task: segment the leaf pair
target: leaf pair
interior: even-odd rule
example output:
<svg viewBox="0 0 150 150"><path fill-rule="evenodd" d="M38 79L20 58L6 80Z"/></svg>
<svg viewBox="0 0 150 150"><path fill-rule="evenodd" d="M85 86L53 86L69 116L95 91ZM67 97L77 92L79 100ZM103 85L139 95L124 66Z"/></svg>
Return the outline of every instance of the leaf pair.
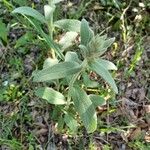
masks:
<svg viewBox="0 0 150 150"><path fill-rule="evenodd" d="M102 36L98 35L94 36L94 34L90 27L89 26L88 22L84 19L83 18L81 22L80 33L81 39L81 43L79 47L80 47L83 53L82 54L84 58L91 57L93 60L93 58L101 56L113 42L114 42L115 38L106 39L107 37L106 35Z"/></svg>
<svg viewBox="0 0 150 150"><path fill-rule="evenodd" d="M117 70L116 66L112 63L106 60L100 59L99 58L107 49L114 41L114 38L106 39L107 37L106 35L102 36L98 35L94 36L94 34L92 30L90 28L87 21L84 18L81 22L81 27L80 31L81 37L81 44L79 47L81 48L83 57L88 60L88 65L89 65L91 70L92 70L102 77L112 88L117 94L118 92L118 90L114 80L108 70Z"/></svg>
<svg viewBox="0 0 150 150"><path fill-rule="evenodd" d="M70 35L71 33L71 35L74 34L73 38L68 40L71 41L66 43L68 44L64 44L65 41L59 44L63 45L62 46L62 50L66 49L67 48L72 44L72 40L76 39L77 33L72 33L75 32L79 32L80 30L80 21L72 19L64 19L56 21L53 23L50 22L53 21L53 18L52 18L54 10L55 10L55 6L54 4L59 2L60 0L55 1L57 2L53 1L54 2L52 6L48 5L45 5L44 8L45 16L44 16L36 10L29 7L20 7L15 9L12 13L16 13L21 14L27 16L29 16L39 21L40 22L36 22L35 20L28 18L27 18L32 25L33 25L36 30L44 39L48 46L54 50L62 60L64 60L64 56L63 56L62 52L58 46L52 39L52 37L51 37L45 33L41 27L41 24L39 23L46 24L52 31L50 32L53 32L53 28L56 27L57 27L66 31L72 31L67 33ZM66 35L65 40L67 40L68 36L69 35Z"/></svg>
<svg viewBox="0 0 150 150"><path fill-rule="evenodd" d="M90 95L88 96L84 90L77 86L71 89L71 93L70 93L73 100L76 111L78 112L81 119L89 134L90 133L91 133L95 131L97 127L97 117L95 109L98 106L103 105L105 104L105 100L101 97L97 95Z"/></svg>
<svg viewBox="0 0 150 150"><path fill-rule="evenodd" d="M26 7L26 6L16 8L13 12L12 10L12 13L16 13L21 14L23 15L32 17L37 20L41 23L44 24L48 24L48 21L55 8L56 7L48 6L50 5L45 5L44 10L45 8L45 16L44 16L36 10L30 7ZM80 21L73 19L61 19L63 20L59 20L54 22L54 26L64 30L67 31L71 31L80 32L80 23L81 25Z"/></svg>
<svg viewBox="0 0 150 150"><path fill-rule="evenodd" d="M114 42L115 38L105 39L108 37L105 35L103 36L97 35L94 37L93 37L87 46L88 52L87 57L96 58L104 54L105 52L108 48L109 47L110 47L113 42Z"/></svg>
<svg viewBox="0 0 150 150"><path fill-rule="evenodd" d="M88 132L91 133L95 131L97 127L97 117L95 109L98 106L104 105L105 104L105 100L101 97L97 95L90 95L88 96L84 90L79 87L73 87L70 91L71 96L73 100L76 111L78 112L81 119ZM43 88L38 88L35 92L36 95L48 101L49 103L57 105L61 105L66 104L66 101L64 96L59 92L54 90L54 89L46 87L41 87ZM74 132L77 130L77 126L78 126L77 122L70 114L66 113L64 119L64 120L69 128Z"/></svg>

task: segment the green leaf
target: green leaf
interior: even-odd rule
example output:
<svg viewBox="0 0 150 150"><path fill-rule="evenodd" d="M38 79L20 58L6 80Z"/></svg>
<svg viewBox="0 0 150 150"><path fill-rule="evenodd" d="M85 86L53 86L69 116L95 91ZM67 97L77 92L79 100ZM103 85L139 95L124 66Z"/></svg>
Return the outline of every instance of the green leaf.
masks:
<svg viewBox="0 0 150 150"><path fill-rule="evenodd" d="M24 6L27 5L27 0L13 0L13 2L14 2L20 6Z"/></svg>
<svg viewBox="0 0 150 150"><path fill-rule="evenodd" d="M29 32L26 33L19 38L16 42L15 48L17 48L21 46L27 45L27 43L33 39L33 33Z"/></svg>
<svg viewBox="0 0 150 150"><path fill-rule="evenodd" d="M85 45L86 46L90 41L94 35L93 31L91 30L89 26L87 21L84 19L82 19L81 24L80 32L81 36L81 45Z"/></svg>
<svg viewBox="0 0 150 150"><path fill-rule="evenodd" d="M47 21L51 21L50 20L53 15L54 10L55 12L55 5L52 6L48 5L44 5L44 14Z"/></svg>
<svg viewBox="0 0 150 150"><path fill-rule="evenodd" d="M54 22L54 25L57 27L66 31L69 31L80 32L80 26L81 22L79 20L71 19L64 19Z"/></svg>
<svg viewBox="0 0 150 150"><path fill-rule="evenodd" d="M79 63L81 63L81 60L79 60L77 53L69 51L68 51L65 56L65 60L66 62L69 61L73 61Z"/></svg>
<svg viewBox="0 0 150 150"><path fill-rule="evenodd" d="M37 22L34 21L36 20L32 20L28 18L27 18L32 25L34 26L37 31L44 39L47 45L51 48L55 50L55 51L62 60L64 60L64 56L61 51L58 45L55 43L54 42L51 38L50 36L45 33Z"/></svg>
<svg viewBox="0 0 150 150"><path fill-rule="evenodd" d="M56 116L55 119L57 118L58 122L56 123L58 123L57 128L60 133L63 132L64 128L64 124L65 124L63 116L61 115L58 116L60 117ZM60 112L58 113L60 114Z"/></svg>
<svg viewBox="0 0 150 150"><path fill-rule="evenodd" d="M106 40L107 36L108 35L99 36L101 35L98 35L94 36L88 44L87 47L89 49L90 53L93 52L95 53L96 52L101 50L105 40Z"/></svg>
<svg viewBox="0 0 150 150"><path fill-rule="evenodd" d="M61 48L62 50L63 51L73 45L75 40L78 35L77 32L73 32L72 31L68 32L60 39L59 44L63 47Z"/></svg>
<svg viewBox="0 0 150 150"><path fill-rule="evenodd" d="M79 44L79 47L81 51L82 56L85 58L89 55L89 51L86 46L85 46L81 44L80 46Z"/></svg>
<svg viewBox="0 0 150 150"><path fill-rule="evenodd" d="M104 53L110 45L114 42L115 38L111 38L107 40L106 41L107 36L106 35L100 36L101 35L96 35L96 36L92 38L92 39L87 46L88 52L89 50L88 56L91 57L98 57L102 55L103 53L104 55Z"/></svg>
<svg viewBox="0 0 150 150"><path fill-rule="evenodd" d="M3 41L7 42L8 31L6 26L5 23L2 22L2 20L0 20L0 37Z"/></svg>
<svg viewBox="0 0 150 150"><path fill-rule="evenodd" d="M35 73L34 73L33 77L34 75L33 81L36 82L50 81L51 80L58 79L66 77L70 75L72 75L80 71L81 70L81 66L78 63L74 62L63 62L58 64L57 64L50 67L44 69L40 71L38 71Z"/></svg>
<svg viewBox="0 0 150 150"><path fill-rule="evenodd" d="M105 41L101 47L103 47L99 49L100 51L100 55L104 54L108 47L110 47L115 40L115 38L111 38L107 40L105 40Z"/></svg>
<svg viewBox="0 0 150 150"><path fill-rule="evenodd" d="M90 80L90 79L87 73L85 71L83 74L82 72L83 82L86 87L92 88L99 87L99 83L95 81Z"/></svg>
<svg viewBox="0 0 150 150"><path fill-rule="evenodd" d="M111 62L110 61L99 58L98 60L97 58L97 62L103 66L106 70L117 70L117 67Z"/></svg>
<svg viewBox="0 0 150 150"><path fill-rule="evenodd" d="M44 62L43 67L43 69L53 66L53 65L58 64L58 59L47 58Z"/></svg>
<svg viewBox="0 0 150 150"><path fill-rule="evenodd" d="M95 108L99 106L106 105L106 102L104 98L98 95L92 94L90 94L89 97L95 107Z"/></svg>
<svg viewBox="0 0 150 150"><path fill-rule="evenodd" d="M73 133L77 132L78 124L76 120L69 114L67 113L66 115L65 113L64 120L66 124L70 129Z"/></svg>
<svg viewBox="0 0 150 150"><path fill-rule="evenodd" d="M52 3L55 4L59 3L60 2L65 0L53 0Z"/></svg>
<svg viewBox="0 0 150 150"><path fill-rule="evenodd" d="M16 13L24 15L30 16L36 19L37 20L38 20L42 23L47 23L47 22L44 16L36 10L30 7L24 6L23 7L19 7L12 11L12 13Z"/></svg>
<svg viewBox="0 0 150 150"><path fill-rule="evenodd" d="M55 50L55 51L59 56L62 60L64 60L64 56L62 52L61 51L61 50L57 44L55 43L54 42L50 37L51 36L49 36L43 32L42 35L44 38L46 42L49 47Z"/></svg>
<svg viewBox="0 0 150 150"><path fill-rule="evenodd" d="M111 75L106 68L103 68L105 67L101 64L99 62L96 58L95 60L94 60L89 64L90 68L103 78L111 87L114 91L116 93L118 93L118 89L116 85L114 80Z"/></svg>
<svg viewBox="0 0 150 150"><path fill-rule="evenodd" d="M97 118L96 114L95 109L92 102L87 95L84 90L79 87L73 87L70 92L72 98L75 106L76 111L78 112L81 119L89 134L90 133L91 133L95 131L97 127Z"/></svg>
<svg viewBox="0 0 150 150"><path fill-rule="evenodd" d="M65 97L59 92L54 90L54 89L47 87L40 87L42 88L38 88L35 92L35 95L41 98L46 100L50 103L52 104L61 105L66 104Z"/></svg>

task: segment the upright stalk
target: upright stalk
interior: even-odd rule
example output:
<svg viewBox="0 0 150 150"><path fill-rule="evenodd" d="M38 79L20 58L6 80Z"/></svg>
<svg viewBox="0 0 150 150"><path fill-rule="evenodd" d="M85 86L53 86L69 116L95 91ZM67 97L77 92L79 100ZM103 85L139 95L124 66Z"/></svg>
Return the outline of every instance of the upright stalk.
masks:
<svg viewBox="0 0 150 150"><path fill-rule="evenodd" d="M53 20L53 13L55 9L55 5L51 2L54 0L48 0L48 5L50 6L49 10L50 8L50 12L48 22L48 29L51 40L53 41L53 33L54 29ZM53 58L57 57L55 55L55 51L52 49L51 48L52 58Z"/></svg>
<svg viewBox="0 0 150 150"><path fill-rule="evenodd" d="M53 40L53 10L51 10L51 13L49 17L48 28L51 39ZM53 9L54 5L52 3L53 0L49 0L48 2L49 6Z"/></svg>

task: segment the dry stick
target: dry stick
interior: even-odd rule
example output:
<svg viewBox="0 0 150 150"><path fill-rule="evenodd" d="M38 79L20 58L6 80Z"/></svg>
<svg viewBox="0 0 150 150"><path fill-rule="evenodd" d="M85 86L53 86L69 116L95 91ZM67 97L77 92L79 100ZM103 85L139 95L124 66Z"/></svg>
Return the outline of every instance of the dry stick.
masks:
<svg viewBox="0 0 150 150"><path fill-rule="evenodd" d="M107 121L106 119L107 125L107 129L110 124L109 121L109 112L108 114L109 110L109 101L107 99ZM107 142L108 140L108 134L107 132L106 136Z"/></svg>
<svg viewBox="0 0 150 150"><path fill-rule="evenodd" d="M128 3L130 4L124 9L122 14L120 18L121 22L122 20L122 25L121 25L123 32L123 39L125 43L126 43L127 38L126 40L127 31L125 25L125 19L124 18L126 13L130 6L132 2L132 0Z"/></svg>
<svg viewBox="0 0 150 150"><path fill-rule="evenodd" d="M95 139L101 140L107 144L109 145L109 142L108 142L104 139L101 137L94 136Z"/></svg>

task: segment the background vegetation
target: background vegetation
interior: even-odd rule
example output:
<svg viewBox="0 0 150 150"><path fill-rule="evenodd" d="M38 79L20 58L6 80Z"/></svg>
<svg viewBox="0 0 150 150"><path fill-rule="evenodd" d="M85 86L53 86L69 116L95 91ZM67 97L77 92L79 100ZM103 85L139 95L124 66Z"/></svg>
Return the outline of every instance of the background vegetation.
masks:
<svg viewBox="0 0 150 150"><path fill-rule="evenodd" d="M43 6L48 2L45 0L36 0L32 1L28 0L0 0L0 72L1 76L0 81L0 149L24 150L43 149L41 150L62 149L88 149L93 150L98 149L109 150L113 150L117 149L122 150L133 149L138 150L150 150L150 92L149 88L150 78L150 34L150 4L149 0L138 1L138 0L123 1L115 0L77 0L67 1L65 0L58 4L54 16L54 20L59 19L77 19L81 20L84 18L88 21L92 29L96 33L106 34L110 37L116 37L115 41L108 51L103 57L108 60L112 61L117 66L118 70L112 73L118 87L119 94L115 95L105 82L92 71L88 75L92 81L98 81L100 86L98 89L89 88L87 92L98 94L105 98L107 104L97 107L98 122L97 129L94 133L89 134L81 124L76 133L74 133L65 125L61 119L59 106L57 109L46 101L36 96L34 92L35 88L41 85L45 86L45 83L33 83L31 75L34 70L42 68L44 60L52 55L47 51L49 49L42 39L23 16L15 15L11 12L16 8L22 6L29 6L43 13ZM61 31L57 30L56 33L61 33L54 35L57 42L62 36ZM71 50L75 50L75 44Z"/></svg>

